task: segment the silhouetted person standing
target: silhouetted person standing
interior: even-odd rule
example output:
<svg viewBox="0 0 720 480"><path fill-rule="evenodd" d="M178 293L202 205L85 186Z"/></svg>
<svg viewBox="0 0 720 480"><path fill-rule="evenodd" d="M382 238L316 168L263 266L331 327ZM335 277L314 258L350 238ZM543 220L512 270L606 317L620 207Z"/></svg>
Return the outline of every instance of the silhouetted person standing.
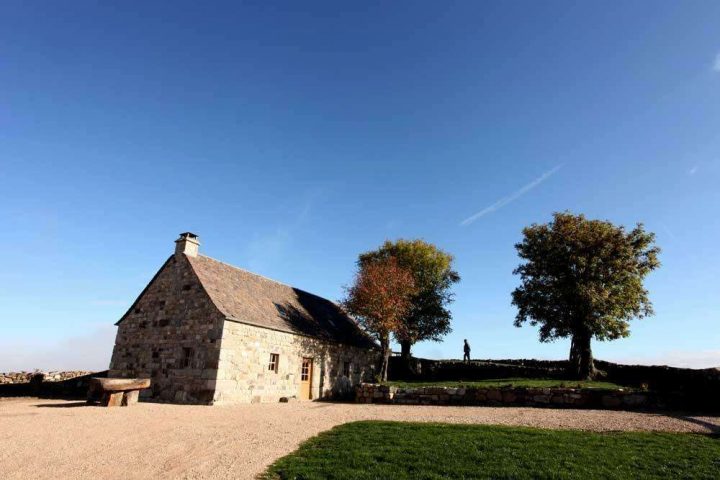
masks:
<svg viewBox="0 0 720 480"><path fill-rule="evenodd" d="M464 348L463 346L464 352L463 361L466 362L470 362L470 356L471 348L467 340L468 339L464 339Z"/></svg>

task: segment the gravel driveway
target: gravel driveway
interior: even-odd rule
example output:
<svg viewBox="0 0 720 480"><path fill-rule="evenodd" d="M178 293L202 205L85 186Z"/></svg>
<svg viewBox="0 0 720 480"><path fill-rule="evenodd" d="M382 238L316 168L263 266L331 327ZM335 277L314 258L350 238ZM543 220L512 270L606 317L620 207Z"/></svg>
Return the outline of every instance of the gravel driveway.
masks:
<svg viewBox="0 0 720 480"><path fill-rule="evenodd" d="M155 478L221 479L253 478L274 460L296 449L300 442L336 425L352 421L370 419L513 425L605 431L618 430L647 430L709 433L720 432L720 417L704 417L589 410L518 408L414 406L394 406L318 403L265 404L209 407L151 404L145 403L129 408L86 407L82 402L22 398L0 400L0 471L4 479L72 479Z"/></svg>

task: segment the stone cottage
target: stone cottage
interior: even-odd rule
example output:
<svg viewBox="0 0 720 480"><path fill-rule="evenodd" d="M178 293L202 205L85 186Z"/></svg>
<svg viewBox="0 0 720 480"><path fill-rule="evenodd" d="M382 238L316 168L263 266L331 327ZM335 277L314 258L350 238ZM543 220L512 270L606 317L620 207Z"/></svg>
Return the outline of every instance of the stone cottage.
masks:
<svg viewBox="0 0 720 480"><path fill-rule="evenodd" d="M129 309L117 323L118 329L109 372L112 377L150 377L153 385L144 395L160 401L207 404L231 402L276 402L283 397L314 399L348 393L354 384L371 378L377 357L377 346L334 302L199 254L198 236L184 232L176 242L175 252L164 264Z"/></svg>

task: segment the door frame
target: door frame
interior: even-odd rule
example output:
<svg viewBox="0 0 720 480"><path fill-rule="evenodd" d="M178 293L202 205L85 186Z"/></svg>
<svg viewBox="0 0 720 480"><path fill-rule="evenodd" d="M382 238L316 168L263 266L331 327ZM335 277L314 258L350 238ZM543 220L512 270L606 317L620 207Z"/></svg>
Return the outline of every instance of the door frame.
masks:
<svg viewBox="0 0 720 480"><path fill-rule="evenodd" d="M301 400L309 400L313 399L313 394L312 390L313 384L313 376L314 362L312 357L301 357L300 387L300 394ZM305 383L303 380L303 371L306 360L308 363L307 381L308 387L308 391L307 396L303 396L303 383Z"/></svg>

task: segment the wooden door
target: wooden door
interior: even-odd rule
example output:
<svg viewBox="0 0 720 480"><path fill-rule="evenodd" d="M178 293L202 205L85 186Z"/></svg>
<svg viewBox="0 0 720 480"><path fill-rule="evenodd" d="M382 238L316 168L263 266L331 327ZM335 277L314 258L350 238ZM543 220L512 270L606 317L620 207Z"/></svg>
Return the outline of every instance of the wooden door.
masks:
<svg viewBox="0 0 720 480"><path fill-rule="evenodd" d="M302 358L301 371L300 396L300 400L312 399L312 378L313 362L312 358Z"/></svg>

